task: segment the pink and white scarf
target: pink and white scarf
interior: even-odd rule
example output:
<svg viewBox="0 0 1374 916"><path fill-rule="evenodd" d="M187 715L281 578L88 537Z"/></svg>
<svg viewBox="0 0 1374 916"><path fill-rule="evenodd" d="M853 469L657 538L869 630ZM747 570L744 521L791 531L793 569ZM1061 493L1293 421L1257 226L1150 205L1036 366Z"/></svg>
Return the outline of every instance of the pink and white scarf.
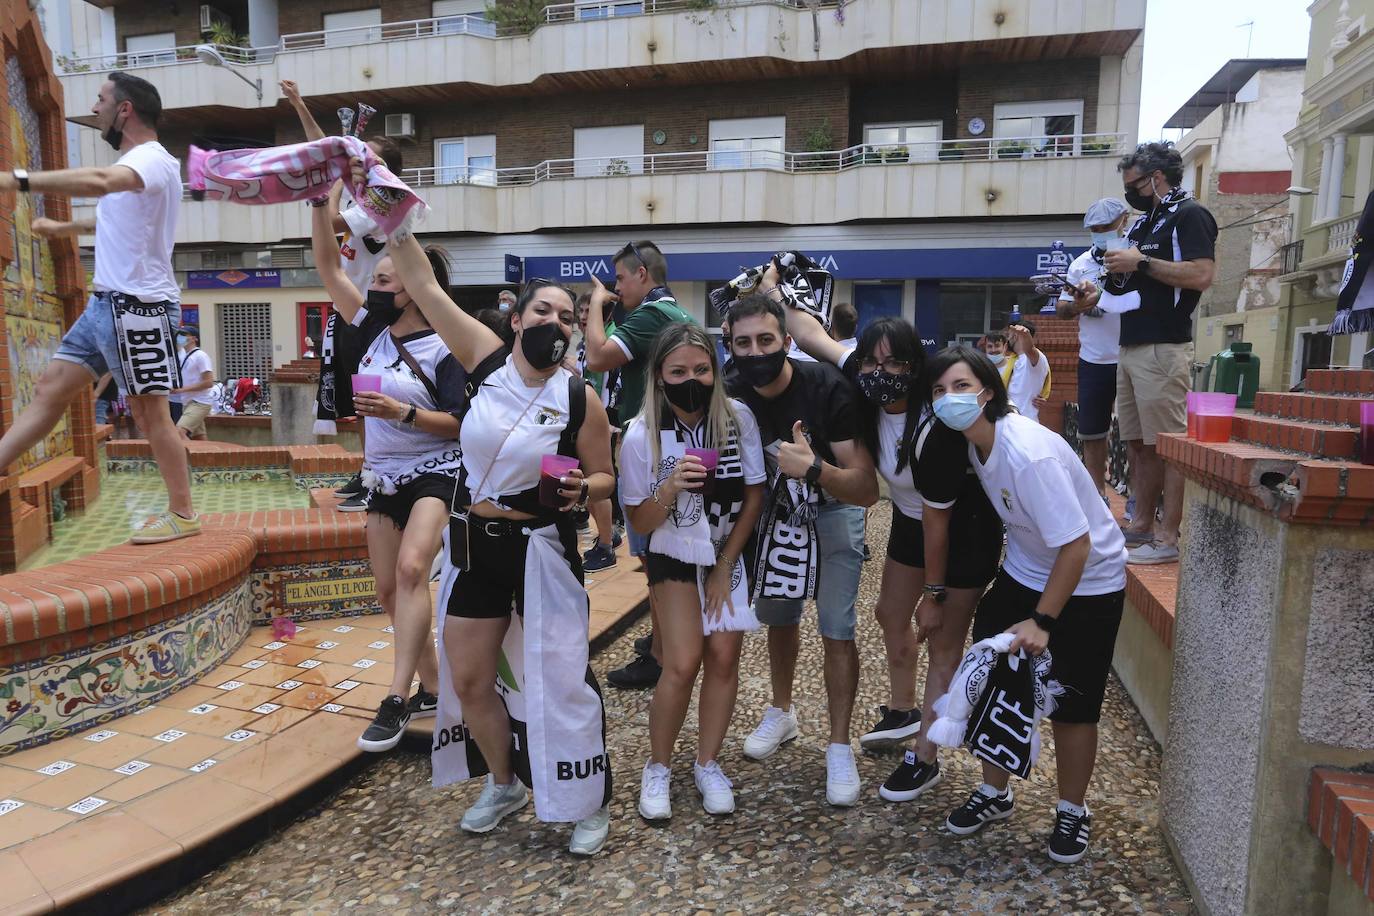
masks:
<svg viewBox="0 0 1374 916"><path fill-rule="evenodd" d="M350 157L362 158L367 168L366 184L348 187L356 202L374 219L381 233L391 238L411 233L429 208L407 185L390 172L366 144L356 137L330 137L274 148L209 151L191 145L187 165L189 185L196 196L250 205L260 205L305 200L327 194L337 179L350 180Z"/></svg>

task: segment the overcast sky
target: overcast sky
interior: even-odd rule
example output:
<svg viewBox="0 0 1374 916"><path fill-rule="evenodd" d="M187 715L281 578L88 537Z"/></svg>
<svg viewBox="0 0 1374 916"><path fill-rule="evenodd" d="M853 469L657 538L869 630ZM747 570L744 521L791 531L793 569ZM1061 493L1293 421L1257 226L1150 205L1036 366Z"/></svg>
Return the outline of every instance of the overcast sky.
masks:
<svg viewBox="0 0 1374 916"><path fill-rule="evenodd" d="M1306 58L1310 23L1304 0L1148 0L1139 134L1141 141L1164 137L1177 140L1180 131L1163 131L1163 124L1227 61L1233 58ZM1247 56L1248 28L1238 26L1253 19L1254 25Z"/></svg>

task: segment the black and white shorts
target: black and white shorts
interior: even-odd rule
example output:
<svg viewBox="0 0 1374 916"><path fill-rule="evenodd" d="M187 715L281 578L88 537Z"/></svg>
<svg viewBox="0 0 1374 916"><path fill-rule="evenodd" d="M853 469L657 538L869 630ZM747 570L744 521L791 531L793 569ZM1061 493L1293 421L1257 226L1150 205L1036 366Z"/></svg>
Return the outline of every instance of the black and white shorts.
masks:
<svg viewBox="0 0 1374 916"><path fill-rule="evenodd" d="M401 485L394 494L385 494L378 490L371 491L368 497L367 510L369 515L375 514L391 520L397 528L404 530L414 506L420 499L428 497L439 498L446 507L451 504L454 492L454 478L441 474L424 474Z"/></svg>

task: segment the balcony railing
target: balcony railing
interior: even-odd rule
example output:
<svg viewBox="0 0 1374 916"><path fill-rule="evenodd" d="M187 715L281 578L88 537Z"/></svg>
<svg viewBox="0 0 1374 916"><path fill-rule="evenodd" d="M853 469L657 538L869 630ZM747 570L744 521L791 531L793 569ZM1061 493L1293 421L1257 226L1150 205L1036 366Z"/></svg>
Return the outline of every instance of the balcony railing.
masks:
<svg viewBox="0 0 1374 916"><path fill-rule="evenodd" d="M468 35L484 38L498 38L497 25L479 15L464 14L426 19L322 30L284 35L280 40L280 49L286 52L443 36Z"/></svg>
<svg viewBox="0 0 1374 916"><path fill-rule="evenodd" d="M806 0L716 0L708 3L701 0L574 0L576 1L549 5L544 8L544 23L594 20L626 16L682 12L701 12L764 4L793 9L811 9L811 4ZM834 8L838 6L838 0L820 0L820 8Z"/></svg>
<svg viewBox="0 0 1374 916"><path fill-rule="evenodd" d="M590 157L547 160L531 166L496 169L442 166L404 170L402 178L413 187L460 184L484 186L525 186L548 180L646 175L668 175L716 171L763 170L791 173L838 173L858 167L920 163L1058 159L1120 155L1126 151L1126 133L920 142L897 146L863 144L836 151L801 153L763 150L743 151L699 151L613 157Z"/></svg>
<svg viewBox="0 0 1374 916"><path fill-rule="evenodd" d="M1356 227L1360 214L1353 214L1348 217L1332 223L1328 227L1327 254L1347 253L1353 242Z"/></svg>
<svg viewBox="0 0 1374 916"><path fill-rule="evenodd" d="M1281 261L1281 272L1286 275L1296 273L1302 260L1303 250L1303 240L1300 239L1280 247Z"/></svg>
<svg viewBox="0 0 1374 916"><path fill-rule="evenodd" d="M74 58L59 54L55 59L56 70L63 75L94 71L129 70L144 67L196 63L196 44L167 48ZM215 45L227 63L238 65L249 65L271 62L279 50L278 46L251 48Z"/></svg>

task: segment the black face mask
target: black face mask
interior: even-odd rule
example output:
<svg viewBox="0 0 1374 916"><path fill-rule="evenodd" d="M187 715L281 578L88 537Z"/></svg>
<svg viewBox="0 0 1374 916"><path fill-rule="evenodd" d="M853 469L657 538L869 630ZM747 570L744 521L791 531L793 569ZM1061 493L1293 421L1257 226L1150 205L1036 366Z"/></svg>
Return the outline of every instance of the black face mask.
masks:
<svg viewBox="0 0 1374 916"><path fill-rule="evenodd" d="M766 387L777 379L783 370L787 357L786 350L781 349L777 352L761 355L735 356L733 362L739 373L746 383L756 388Z"/></svg>
<svg viewBox="0 0 1374 916"><path fill-rule="evenodd" d="M911 372L894 375L880 369L871 372L858 374L857 383L860 391L868 401L879 406L889 405L907 399L912 379Z"/></svg>
<svg viewBox="0 0 1374 916"><path fill-rule="evenodd" d="M123 137L123 133L122 128L115 128L113 119L111 125L102 134L102 138L117 152L121 149Z"/></svg>
<svg viewBox="0 0 1374 916"><path fill-rule="evenodd" d="M557 323L547 323L538 325L524 327L520 334L520 345L522 354L532 367L537 370L544 370L555 366L561 362L567 350L568 341Z"/></svg>
<svg viewBox="0 0 1374 916"><path fill-rule="evenodd" d="M1147 197L1133 190L1124 193L1124 197L1127 204L1135 210L1143 212L1149 212L1153 207L1156 200L1152 197Z"/></svg>
<svg viewBox="0 0 1374 916"><path fill-rule="evenodd" d="M396 294L390 291L369 289L367 294L366 303L368 314L382 321L388 326L394 325L402 316L404 310L395 305Z"/></svg>
<svg viewBox="0 0 1374 916"><path fill-rule="evenodd" d="M712 389L699 380L694 378L678 383L663 383L664 393L669 402L685 412L692 413L704 409L709 402Z"/></svg>

